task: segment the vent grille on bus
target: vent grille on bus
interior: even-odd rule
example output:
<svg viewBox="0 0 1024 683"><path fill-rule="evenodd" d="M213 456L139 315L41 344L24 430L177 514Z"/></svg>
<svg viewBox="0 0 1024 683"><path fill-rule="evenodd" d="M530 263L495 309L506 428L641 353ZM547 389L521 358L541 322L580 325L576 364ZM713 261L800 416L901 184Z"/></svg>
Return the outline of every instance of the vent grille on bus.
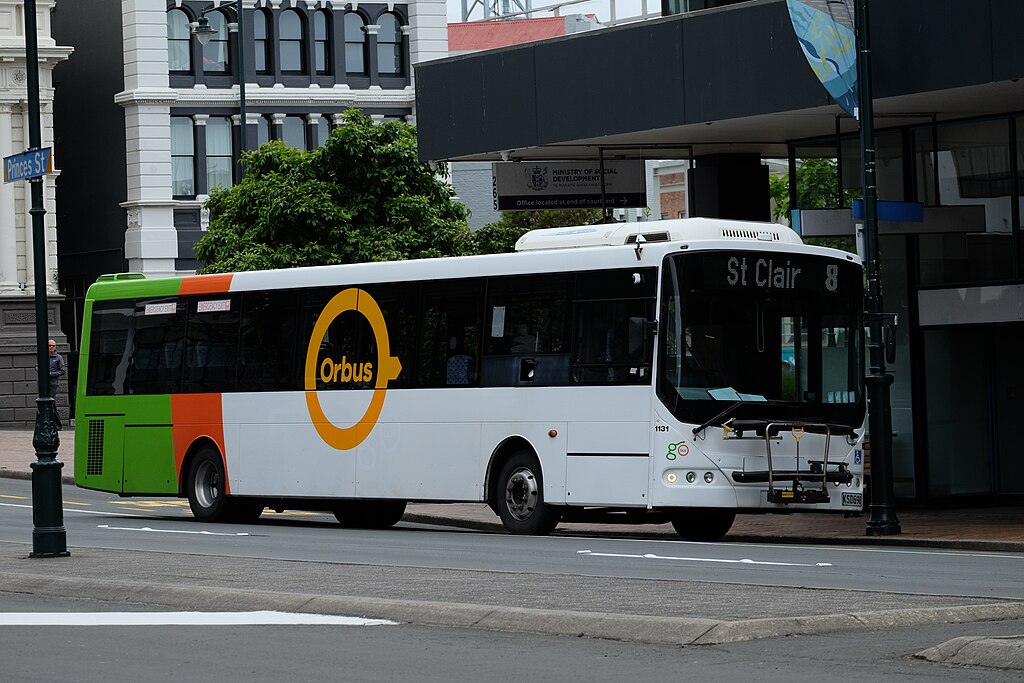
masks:
<svg viewBox="0 0 1024 683"><path fill-rule="evenodd" d="M90 420L88 426L87 464L86 471L86 475L102 475L103 471L104 437L105 422L102 420Z"/></svg>
<svg viewBox="0 0 1024 683"><path fill-rule="evenodd" d="M671 237L668 232L649 232L641 234L646 242L661 242L670 241ZM634 233L627 236L624 244L635 244L637 241L637 234Z"/></svg>
<svg viewBox="0 0 1024 683"><path fill-rule="evenodd" d="M777 231L769 230L758 230L731 228L722 228L722 235L724 238L745 239L768 241L780 241L781 237Z"/></svg>

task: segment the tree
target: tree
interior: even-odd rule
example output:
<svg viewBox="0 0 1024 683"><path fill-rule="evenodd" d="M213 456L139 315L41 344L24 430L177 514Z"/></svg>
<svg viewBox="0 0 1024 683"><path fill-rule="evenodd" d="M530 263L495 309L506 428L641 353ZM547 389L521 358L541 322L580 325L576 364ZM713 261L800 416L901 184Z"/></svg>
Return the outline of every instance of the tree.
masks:
<svg viewBox="0 0 1024 683"><path fill-rule="evenodd" d="M275 140L244 156L246 177L234 187L214 189L206 205L212 215L208 232L195 246L196 256L205 263L202 273L230 272L330 264L461 255L469 252L470 232L466 221L468 210L452 200L453 190L427 163L418 161L415 129L402 121L387 121L378 125L358 110L346 110L341 127L334 130L322 148L308 152L292 149Z"/></svg>
<svg viewBox="0 0 1024 683"><path fill-rule="evenodd" d="M477 254L513 252L516 241L525 233L534 229L583 225L589 225L598 222L602 216L602 211L592 210L509 211L503 212L499 221L482 227L472 235L471 252Z"/></svg>
<svg viewBox="0 0 1024 683"><path fill-rule="evenodd" d="M797 195L800 209L833 208L842 206L841 196L838 184L837 162L833 159L825 158L808 158L799 162L797 169ZM772 219L777 220L781 217L790 218L789 175L769 176L770 196L776 201ZM822 246L827 246L852 252L856 251L855 241L853 237L805 238L806 243Z"/></svg>

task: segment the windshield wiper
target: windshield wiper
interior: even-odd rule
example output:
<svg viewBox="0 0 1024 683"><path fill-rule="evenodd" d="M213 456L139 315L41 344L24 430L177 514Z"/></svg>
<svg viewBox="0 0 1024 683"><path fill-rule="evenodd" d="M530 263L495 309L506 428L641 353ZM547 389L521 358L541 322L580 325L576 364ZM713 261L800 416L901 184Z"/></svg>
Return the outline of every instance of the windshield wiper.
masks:
<svg viewBox="0 0 1024 683"><path fill-rule="evenodd" d="M692 432L695 436L700 432L704 430L708 427L716 423L742 406L754 402L750 401L741 400L734 403L724 410L692 430Z"/></svg>

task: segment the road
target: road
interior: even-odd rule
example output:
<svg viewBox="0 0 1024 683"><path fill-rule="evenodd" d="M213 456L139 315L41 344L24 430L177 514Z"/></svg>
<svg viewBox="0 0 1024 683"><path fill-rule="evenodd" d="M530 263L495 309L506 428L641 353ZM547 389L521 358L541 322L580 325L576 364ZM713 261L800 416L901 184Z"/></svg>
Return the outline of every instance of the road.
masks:
<svg viewBox="0 0 1024 683"><path fill-rule="evenodd" d="M965 625L944 625L879 632L831 634L687 648L675 646L406 625L356 626L203 624L201 613L191 625L102 626L23 626L9 623L22 611L39 621L72 613L85 622L111 617L111 612L128 612L122 618L158 619L167 611L78 600L0 594L0 629L6 681L84 681L145 680L153 683L174 682L199 676L225 682L326 680L437 683L460 681L558 680L563 682L640 680L653 681L698 680L723 681L756 680L817 683L838 678L851 683L904 679L987 683L1019 679L1019 672L980 668L949 667L912 657L917 651L973 631ZM985 625L985 633L1003 635L1022 631L1020 621Z"/></svg>

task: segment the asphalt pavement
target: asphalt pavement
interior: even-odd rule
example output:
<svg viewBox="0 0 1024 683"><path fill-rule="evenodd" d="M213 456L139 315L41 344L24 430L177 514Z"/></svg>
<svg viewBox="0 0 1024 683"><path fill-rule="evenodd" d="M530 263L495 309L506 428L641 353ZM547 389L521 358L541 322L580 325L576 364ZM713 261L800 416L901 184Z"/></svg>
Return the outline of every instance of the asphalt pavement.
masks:
<svg viewBox="0 0 1024 683"><path fill-rule="evenodd" d="M0 590L46 595L68 595L202 609L273 609L381 616L407 622L504 630L527 630L533 632L684 644L712 644L786 635L1004 619L1024 619L1024 603L1007 602L991 605L909 608L774 618L732 620L664 617L404 600L338 595L337 591L295 592L275 587L266 590L215 585L216 567L205 578L190 568L187 579L176 579L175 571L162 572L159 578L112 579L103 567L125 566L136 561L123 551L81 551L72 558L47 561L61 564L60 576L17 561L23 548L10 548L0 556ZM883 537L866 536L867 514L854 517L799 513L783 515L740 515L725 540L739 542L924 546L998 552L1024 552L1024 506L959 509L898 509L903 534ZM921 655L933 661L1024 670L1024 638L972 636L941 643ZM403 522L493 531L503 528L487 505L476 503L443 504L411 503ZM0 430L0 477L30 478L34 453L31 430ZM561 524L556 533L582 535L677 538L670 525ZM74 433L70 429L60 432L59 458L64 464L64 480L73 482Z"/></svg>

